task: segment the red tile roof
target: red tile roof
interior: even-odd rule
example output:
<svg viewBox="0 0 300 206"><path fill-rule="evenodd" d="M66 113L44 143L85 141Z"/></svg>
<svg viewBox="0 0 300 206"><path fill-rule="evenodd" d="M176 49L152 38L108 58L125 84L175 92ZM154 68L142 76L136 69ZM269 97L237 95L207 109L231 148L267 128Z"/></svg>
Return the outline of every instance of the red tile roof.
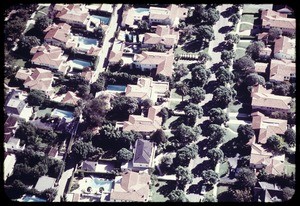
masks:
<svg viewBox="0 0 300 206"><path fill-rule="evenodd" d="M66 103L74 105L77 105L77 103L80 98L76 96L76 94L74 92L68 91L65 96L62 100L62 104L63 103L67 104Z"/></svg>
<svg viewBox="0 0 300 206"><path fill-rule="evenodd" d="M64 60L61 57L63 53L62 49L59 47L54 46L50 45L45 45L41 46L34 47L31 49L31 53L34 53L34 56L33 56L31 61L35 64L40 65L46 64L52 66L50 67L56 68L58 69L62 64Z"/></svg>
<svg viewBox="0 0 300 206"><path fill-rule="evenodd" d="M268 63L266 63L256 62L255 65L255 72L260 73L265 73L266 71L266 69L268 65Z"/></svg>
<svg viewBox="0 0 300 206"><path fill-rule="evenodd" d="M274 55L278 53L287 53L285 54L293 53L294 55L295 51L295 41L285 36L283 36L275 40L274 49L273 48L274 54Z"/></svg>
<svg viewBox="0 0 300 206"><path fill-rule="evenodd" d="M145 33L144 38L144 44L162 44L168 46L172 46L175 44L177 44L179 37L179 32L176 32L168 26L158 25L156 29L156 33Z"/></svg>
<svg viewBox="0 0 300 206"><path fill-rule="evenodd" d="M296 73L296 64L291 62L292 61L287 61L281 60L271 59L270 68L270 80L280 81L284 81L286 80L285 77L290 77L292 73L293 74L295 75Z"/></svg>
<svg viewBox="0 0 300 206"><path fill-rule="evenodd" d="M70 33L71 31L71 26L65 23L61 23L57 25L55 24L49 26L43 31L48 33L44 36L44 40L52 40L52 39L65 43L69 40L71 39Z"/></svg>
<svg viewBox="0 0 300 206"><path fill-rule="evenodd" d="M293 18L287 18L287 14L284 14L271 10L266 9L268 10L263 10L261 14L262 24L262 26L267 26L279 28L293 29L294 31L296 28L296 20Z"/></svg>
<svg viewBox="0 0 300 206"><path fill-rule="evenodd" d="M27 78L24 83L25 88L26 87L28 87L31 89L41 90L46 92L47 91L51 90L52 88L53 75L51 71L43 69L37 68L35 69L33 69L33 73L29 76Z"/></svg>
<svg viewBox="0 0 300 206"><path fill-rule="evenodd" d="M83 24L85 24L87 23L87 19L89 15L89 14L88 10L83 10L80 4L70 4L66 7L65 7L60 11L55 16L61 20L66 21L72 21L79 22Z"/></svg>

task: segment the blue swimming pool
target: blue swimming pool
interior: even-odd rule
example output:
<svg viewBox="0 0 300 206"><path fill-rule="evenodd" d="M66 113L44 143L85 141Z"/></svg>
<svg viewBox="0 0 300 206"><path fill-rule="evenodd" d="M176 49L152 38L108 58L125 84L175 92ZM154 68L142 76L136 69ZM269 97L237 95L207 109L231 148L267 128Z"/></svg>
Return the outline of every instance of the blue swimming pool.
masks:
<svg viewBox="0 0 300 206"><path fill-rule="evenodd" d="M147 13L148 12L149 14L149 8L135 8L135 11L138 13L143 13L143 12Z"/></svg>
<svg viewBox="0 0 300 206"><path fill-rule="evenodd" d="M93 45L97 46L98 42L97 39L93 39L80 36L78 38L78 42L81 43L85 44L86 45Z"/></svg>
<svg viewBox="0 0 300 206"><path fill-rule="evenodd" d="M73 117L73 112L67 111L66 110L54 109L52 113L52 116L57 116L63 118L61 117L65 117L67 119L72 119Z"/></svg>
<svg viewBox="0 0 300 206"><path fill-rule="evenodd" d="M107 87L107 91L108 90L112 91L125 92L126 88L126 86L120 85L108 85Z"/></svg>
<svg viewBox="0 0 300 206"><path fill-rule="evenodd" d="M106 25L108 25L110 20L110 17L101 16L95 15L91 15L91 18L97 19L104 23Z"/></svg>
<svg viewBox="0 0 300 206"><path fill-rule="evenodd" d="M26 196L22 198L22 202L46 202L46 200L44 199L39 198L35 196L31 196L27 195Z"/></svg>
<svg viewBox="0 0 300 206"><path fill-rule="evenodd" d="M107 180L100 178L92 177L93 182L91 183L93 183L92 187L94 188L98 188L103 187L104 191L106 192L110 192L112 188L114 180Z"/></svg>
<svg viewBox="0 0 300 206"><path fill-rule="evenodd" d="M91 63L86 61L77 59L70 60L71 62L71 67L74 68L74 67L78 69L83 69L85 67L90 67L91 65Z"/></svg>

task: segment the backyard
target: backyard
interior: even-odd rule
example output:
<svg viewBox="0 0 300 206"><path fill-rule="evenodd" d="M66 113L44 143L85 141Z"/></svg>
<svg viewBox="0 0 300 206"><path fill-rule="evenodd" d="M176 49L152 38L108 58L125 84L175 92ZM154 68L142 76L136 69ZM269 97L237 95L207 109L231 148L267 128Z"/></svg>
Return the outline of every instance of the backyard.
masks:
<svg viewBox="0 0 300 206"><path fill-rule="evenodd" d="M250 14L258 13L259 11L259 9L272 9L272 4L248 4L246 5L245 5L243 9L243 13L252 13Z"/></svg>
<svg viewBox="0 0 300 206"><path fill-rule="evenodd" d="M168 195L171 191L175 190L176 181L165 181L157 180L154 184L151 189L152 196L151 198L151 202L166 202L168 199Z"/></svg>

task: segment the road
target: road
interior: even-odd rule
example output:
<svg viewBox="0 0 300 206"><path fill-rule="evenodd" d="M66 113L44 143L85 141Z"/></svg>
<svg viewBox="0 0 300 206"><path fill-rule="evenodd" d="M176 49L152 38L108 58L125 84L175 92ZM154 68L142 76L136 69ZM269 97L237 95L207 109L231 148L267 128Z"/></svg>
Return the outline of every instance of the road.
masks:
<svg viewBox="0 0 300 206"><path fill-rule="evenodd" d="M98 62L97 67L91 81L92 83L96 81L98 78L99 74L105 70L107 59L109 55L109 50L112 46L112 44L110 41L114 36L118 26L118 12L119 10L122 6L122 4L116 4L116 6L112 14L110 21L109 26L106 32L105 31L105 36L103 40L103 44L101 52L98 57L99 58Z"/></svg>

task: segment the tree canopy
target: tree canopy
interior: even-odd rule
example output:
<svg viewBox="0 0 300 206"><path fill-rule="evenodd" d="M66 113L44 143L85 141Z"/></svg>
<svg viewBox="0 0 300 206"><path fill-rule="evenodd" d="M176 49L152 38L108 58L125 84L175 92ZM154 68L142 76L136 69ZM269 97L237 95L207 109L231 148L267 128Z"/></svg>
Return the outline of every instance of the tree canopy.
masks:
<svg viewBox="0 0 300 206"><path fill-rule="evenodd" d="M189 70L185 65L182 64L178 65L178 66L174 68L174 74L173 72L174 78L175 81L179 81L181 77L186 76L189 72Z"/></svg>
<svg viewBox="0 0 300 206"><path fill-rule="evenodd" d="M283 96L288 96L290 95L290 91L291 85L289 82L280 82L280 83L275 85L272 92L273 94Z"/></svg>
<svg viewBox="0 0 300 206"><path fill-rule="evenodd" d="M223 50L221 53L221 60L224 61L227 65L231 65L232 64L232 60L235 56L235 53L232 51Z"/></svg>
<svg viewBox="0 0 300 206"><path fill-rule="evenodd" d="M223 140L223 138L226 134L225 130L219 125L215 124L211 124L208 126L209 138L209 142L214 144L218 144L222 142Z"/></svg>
<svg viewBox="0 0 300 206"><path fill-rule="evenodd" d="M196 129L189 126L187 126L183 124L182 124L175 128L177 129L171 132L174 134L174 137L178 144L182 145L186 145L187 144L197 140L197 136L199 135L199 130Z"/></svg>
<svg viewBox="0 0 300 206"><path fill-rule="evenodd" d="M255 68L254 61L248 56L244 56L238 59L234 62L233 67L234 71L233 71L235 76L238 78L244 79L249 73L253 73Z"/></svg>
<svg viewBox="0 0 300 206"><path fill-rule="evenodd" d="M192 87L189 92L190 99L190 103L191 102L196 104L199 103L205 99L205 94L206 94L205 90L201 87Z"/></svg>
<svg viewBox="0 0 300 206"><path fill-rule="evenodd" d="M202 51L198 53L198 63L202 64L206 64L208 62L206 61L211 61L212 59L210 55L208 53L204 52L202 52Z"/></svg>
<svg viewBox="0 0 300 206"><path fill-rule="evenodd" d="M234 100L233 99L235 95L235 91L232 89L228 88L224 86L220 86L214 90L213 93L213 102L215 102L220 108L224 108L227 107L230 102Z"/></svg>
<svg viewBox="0 0 300 206"><path fill-rule="evenodd" d="M209 79L211 74L210 70L206 69L204 65L197 65L197 66L193 68L192 73L192 82L194 86L198 86L202 87L207 84L208 80Z"/></svg>
<svg viewBox="0 0 300 206"><path fill-rule="evenodd" d="M121 162L126 162L132 159L133 157L133 152L132 152L129 150L125 148L123 148L118 151L116 156L117 160L119 160Z"/></svg>
<svg viewBox="0 0 300 206"><path fill-rule="evenodd" d="M192 173L191 173L189 169L181 166L180 166L176 168L175 172L177 181L179 185L184 186L189 183L191 183L194 177Z"/></svg>
<svg viewBox="0 0 300 206"><path fill-rule="evenodd" d="M202 25L198 27L195 30L195 34L197 39L205 41L210 41L214 39L215 39L214 32L212 26L208 25Z"/></svg>
<svg viewBox="0 0 300 206"><path fill-rule="evenodd" d="M256 73L251 73L247 75L244 81L247 86L253 86L257 84L265 85L265 81L264 77Z"/></svg>
<svg viewBox="0 0 300 206"><path fill-rule="evenodd" d="M35 26L38 30L39 31L42 33L44 29L45 29L52 23L52 19L50 18L46 15L41 15L43 16L40 16L36 19Z"/></svg>
<svg viewBox="0 0 300 206"><path fill-rule="evenodd" d="M296 134L294 130L290 128L288 128L285 132L283 136L284 140L288 145L289 143L289 146L295 146L296 142Z"/></svg>
<svg viewBox="0 0 300 206"><path fill-rule="evenodd" d="M172 202L187 202L187 199L184 193L184 191L180 190L174 190L170 192L168 196L169 200Z"/></svg>
<svg viewBox="0 0 300 206"><path fill-rule="evenodd" d="M213 148L209 150L207 154L208 157L216 164L218 162L223 160L224 156L224 154L222 150L217 148Z"/></svg>
<svg viewBox="0 0 300 206"><path fill-rule="evenodd" d="M31 90L28 95L27 98L28 104L31 106L40 106L44 102L46 98L46 94L43 91L39 90Z"/></svg>
<svg viewBox="0 0 300 206"><path fill-rule="evenodd" d="M213 108L208 112L210 119L210 121L214 124L216 124L220 125L229 120L227 113L226 113L220 108Z"/></svg>
<svg viewBox="0 0 300 206"><path fill-rule="evenodd" d="M111 119L121 120L127 120L130 114L133 114L139 108L138 101L136 98L124 96L117 96L111 100L112 110L109 112L114 118Z"/></svg>
<svg viewBox="0 0 300 206"><path fill-rule="evenodd" d="M273 151L275 153L280 154L284 153L287 149L287 145L284 141L283 138L277 135L272 135L272 136L268 138L266 143L265 145L268 149Z"/></svg>
<svg viewBox="0 0 300 206"><path fill-rule="evenodd" d="M185 96L187 95L189 91L189 87L187 83L185 82L178 82L179 83L176 83L175 87L176 89L176 93L182 96L182 102L184 97Z"/></svg>
<svg viewBox="0 0 300 206"><path fill-rule="evenodd" d="M236 177L238 180L237 186L238 185L242 187L251 187L255 186L256 182L257 182L257 178L255 174L251 169L245 167L241 167L236 174Z"/></svg>
<svg viewBox="0 0 300 206"><path fill-rule="evenodd" d="M279 28L270 28L268 32L268 38L270 41L274 41L274 40L279 38L282 34L282 30Z"/></svg>
<svg viewBox="0 0 300 206"><path fill-rule="evenodd" d="M264 43L261 41L255 41L251 43L246 49L246 54L249 55L255 62L259 57L260 55L259 54L261 50L265 47Z"/></svg>
<svg viewBox="0 0 300 206"><path fill-rule="evenodd" d="M253 129L252 129L251 125L247 124L244 125L240 124L237 130L238 136L238 138L243 140L244 143L248 142L255 134Z"/></svg>
<svg viewBox="0 0 300 206"><path fill-rule="evenodd" d="M83 160L87 159L94 151L94 148L91 142L84 142L80 140L81 141L76 141L72 146L72 154L74 154L78 159Z"/></svg>
<svg viewBox="0 0 300 206"><path fill-rule="evenodd" d="M211 170L204 170L201 174L202 177L205 183L206 184L210 185L215 184L218 180L218 175L215 171Z"/></svg>
<svg viewBox="0 0 300 206"><path fill-rule="evenodd" d="M191 145L187 145L178 150L176 154L176 158L179 164L179 165L186 166L189 164L190 160L195 158L198 152L198 146L195 144L189 144Z"/></svg>
<svg viewBox="0 0 300 206"><path fill-rule="evenodd" d="M151 140L155 142L158 145L162 143L166 143L167 142L167 138L163 130L162 129L158 129L153 133L151 135Z"/></svg>
<svg viewBox="0 0 300 206"><path fill-rule="evenodd" d="M35 36L22 36L19 42L18 41L19 49L23 50L22 51L22 52L29 53L29 52L33 46L34 47L40 45L40 40Z"/></svg>
<svg viewBox="0 0 300 206"><path fill-rule="evenodd" d="M232 72L227 69L223 66L222 66L216 71L215 75L217 80L220 84L220 85L224 85L223 86L227 83L232 83L232 82L234 78L234 76Z"/></svg>
<svg viewBox="0 0 300 206"><path fill-rule="evenodd" d="M198 118L202 118L203 114L203 110L202 107L197 104L191 103L189 103L189 104L185 106L183 110L188 119L189 125L194 126L195 122L196 124L196 119Z"/></svg>

